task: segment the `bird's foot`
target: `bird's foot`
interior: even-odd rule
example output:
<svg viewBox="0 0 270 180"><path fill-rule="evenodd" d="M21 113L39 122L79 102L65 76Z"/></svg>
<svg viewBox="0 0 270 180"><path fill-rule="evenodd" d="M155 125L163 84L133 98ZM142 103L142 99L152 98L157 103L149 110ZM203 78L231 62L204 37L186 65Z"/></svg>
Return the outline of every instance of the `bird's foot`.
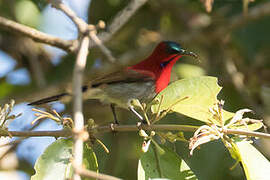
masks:
<svg viewBox="0 0 270 180"><path fill-rule="evenodd" d="M114 134L118 133L116 132L118 131L114 128L116 127L120 124L116 123L111 123L110 126L111 130L113 133Z"/></svg>

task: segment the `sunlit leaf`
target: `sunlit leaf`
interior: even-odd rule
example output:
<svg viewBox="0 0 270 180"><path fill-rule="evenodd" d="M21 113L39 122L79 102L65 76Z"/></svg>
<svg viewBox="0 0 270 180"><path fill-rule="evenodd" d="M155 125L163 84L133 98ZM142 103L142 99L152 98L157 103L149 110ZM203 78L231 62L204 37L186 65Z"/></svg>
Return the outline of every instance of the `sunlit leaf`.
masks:
<svg viewBox="0 0 270 180"><path fill-rule="evenodd" d="M71 162L72 154L72 149L73 141L70 139L59 139L50 145L38 159L35 164L34 169L35 167L36 174L31 177L31 180L47 180L51 179L64 180L72 177L72 173L73 173ZM98 169L96 157L93 151L85 145L84 148L84 160L83 158L84 167L91 170L98 171Z"/></svg>
<svg viewBox="0 0 270 180"><path fill-rule="evenodd" d="M254 131L258 130L263 127L263 123L262 122L258 122L256 123L250 124L246 126L244 125L238 125L230 126L230 129L240 129Z"/></svg>
<svg viewBox="0 0 270 180"><path fill-rule="evenodd" d="M242 141L240 142L236 142L237 147L240 155L240 160L242 164L243 165L247 180L268 180L270 176L270 170L269 172L270 167L270 163L255 147L248 142L246 141Z"/></svg>
<svg viewBox="0 0 270 180"><path fill-rule="evenodd" d="M153 145L157 143L152 143L148 151L142 155L139 161L138 168L138 180L158 179L162 178L163 179L175 179L182 180L187 179L192 180L197 179L195 175L194 174L183 160L174 152L162 145Z"/></svg>
<svg viewBox="0 0 270 180"><path fill-rule="evenodd" d="M17 21L21 23L29 26L36 27L39 25L40 15L39 9L37 7L32 1L28 0L22 0L17 2L15 6L15 14Z"/></svg>
<svg viewBox="0 0 270 180"><path fill-rule="evenodd" d="M36 4L36 5L39 9L40 10L44 9L48 3L48 1L40 0L31 0L32 2Z"/></svg>
<svg viewBox="0 0 270 180"><path fill-rule="evenodd" d="M217 124L221 124L213 119L212 115L208 109L211 108L217 103L217 96L221 89L221 88L217 83L217 78L208 76L202 76L198 77L195 77L179 80L171 84L165 89L160 93L157 96L153 101L152 112L157 113L159 104L153 102L157 102L157 99L161 100L161 96L163 96L163 101L161 102L160 111L164 110L171 109L172 111L180 113L198 120L205 122L209 122L209 118ZM225 121L233 117L233 113L223 110L223 120Z"/></svg>
<svg viewBox="0 0 270 180"><path fill-rule="evenodd" d="M202 67L194 65L182 63L180 63L176 65L176 71L178 76L182 78L188 78L201 76L205 75L205 71Z"/></svg>

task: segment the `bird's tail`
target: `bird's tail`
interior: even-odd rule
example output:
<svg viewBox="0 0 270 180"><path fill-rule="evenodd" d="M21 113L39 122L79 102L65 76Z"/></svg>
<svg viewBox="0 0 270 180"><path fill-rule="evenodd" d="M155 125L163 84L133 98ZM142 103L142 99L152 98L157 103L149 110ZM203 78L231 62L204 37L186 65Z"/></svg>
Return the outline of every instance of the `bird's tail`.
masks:
<svg viewBox="0 0 270 180"><path fill-rule="evenodd" d="M67 96L71 96L70 95L69 93L64 93L56 95L50 97L44 98L30 103L27 105L38 105L45 104L51 102L58 101Z"/></svg>
<svg viewBox="0 0 270 180"><path fill-rule="evenodd" d="M62 100L65 101L64 99L69 96L71 96L71 94L66 92L64 93L63 93L56 95L45 98L29 103L28 105L40 105L45 104L51 102L58 101ZM82 92L86 92L88 90L88 86L87 85L83 85L85 86L82 86Z"/></svg>

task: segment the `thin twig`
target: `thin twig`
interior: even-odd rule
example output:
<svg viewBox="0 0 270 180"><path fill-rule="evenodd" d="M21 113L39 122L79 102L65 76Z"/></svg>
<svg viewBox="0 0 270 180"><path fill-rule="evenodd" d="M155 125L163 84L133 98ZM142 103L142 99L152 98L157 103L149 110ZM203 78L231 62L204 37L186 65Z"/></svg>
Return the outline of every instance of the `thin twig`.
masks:
<svg viewBox="0 0 270 180"><path fill-rule="evenodd" d="M54 7L64 12L74 23L77 27L80 33L83 34L87 32L89 32L90 39L94 41L94 42L106 56L112 63L113 61L114 63L115 59L110 51L97 36L96 33L96 27L92 25L87 24L85 21L77 16L74 11L67 6L60 0L52 0L52 3Z"/></svg>
<svg viewBox="0 0 270 180"><path fill-rule="evenodd" d="M244 130L238 129L226 129L222 131L226 134L239 135L249 136L252 137L256 137L261 138L270 139L270 134L260 132L256 132Z"/></svg>
<svg viewBox="0 0 270 180"><path fill-rule="evenodd" d="M85 169L82 167L78 167L80 168L75 168L75 172L82 176L83 177L94 178L100 180L120 180L120 178L115 177L108 175L100 173L99 173Z"/></svg>
<svg viewBox="0 0 270 180"><path fill-rule="evenodd" d="M98 35L99 38L103 43L111 39L112 36L120 29L121 29L124 24L126 24L126 23L139 8L147 2L147 0L132 0L123 10L119 12L108 27L106 32L102 32L99 34ZM92 42L90 45L94 45Z"/></svg>
<svg viewBox="0 0 270 180"><path fill-rule="evenodd" d="M72 132L68 130L59 130L57 131L8 131L12 136L23 137L33 137L44 136L63 137L70 137L72 134ZM162 131L176 131L193 132L197 130L199 128L196 126L181 125L169 124L161 124L159 125L151 125L149 126L145 125L141 127L145 130ZM254 132L245 130L235 129L224 129L223 132L224 134L239 135L244 135L253 137L257 137L261 138L270 139L270 134L258 132ZM137 125L116 125L118 126L114 126L114 132L134 132L138 131L138 129ZM93 128L91 132L88 133L92 134L99 134L108 132L112 132L111 126L109 125L107 126L99 126L95 128ZM0 131L0 136L8 136L8 135L7 131Z"/></svg>
<svg viewBox="0 0 270 180"><path fill-rule="evenodd" d="M73 73L73 99L74 105L73 103L74 121L74 132L78 134L74 136L74 165L78 166L82 166L83 152L83 139L80 135L84 130L84 119L82 111L82 90L81 90L83 78L83 74L86 63L88 52L88 48L90 39L88 36L84 36L81 41L81 43L79 51L77 56L76 61L75 67ZM79 180L81 179L79 175L75 173L74 174L74 178L75 180Z"/></svg>
<svg viewBox="0 0 270 180"><path fill-rule="evenodd" d="M162 130L183 131L192 132L196 131L198 127L197 126L181 125L173 125L166 124L162 125L144 125L141 127L145 130L159 130L164 131ZM113 127L116 132L125 132L138 131L138 127L135 125L116 125ZM111 132L111 126L100 126L95 128L97 134L98 133Z"/></svg>
<svg viewBox="0 0 270 180"><path fill-rule="evenodd" d="M80 33L81 32L86 32L88 28L88 24L85 21L78 17L74 11L62 2L62 0L52 0L50 1L54 8L58 9L65 13L74 23L77 27Z"/></svg>
<svg viewBox="0 0 270 180"><path fill-rule="evenodd" d="M35 29L15 22L7 19L3 17L0 17L0 27L2 27L12 32L16 32L28 37L36 41L60 48L69 52L73 52L75 50L73 49L74 41L72 40L64 40L47 34L39 31Z"/></svg>
<svg viewBox="0 0 270 180"><path fill-rule="evenodd" d="M111 52L102 42L96 34L96 32L94 31L90 31L89 35L90 35L91 38L99 48L106 56L111 62L115 62L115 58L113 57Z"/></svg>
<svg viewBox="0 0 270 180"><path fill-rule="evenodd" d="M78 40L66 40L55 37L42 32L30 27L23 25L11 20L9 20L3 17L0 17L0 26L13 32L19 33L32 39L39 42L60 48L68 52L75 52L78 50L79 46ZM98 34L98 39L103 43L111 39L114 34L127 22L130 18L141 6L147 2L147 0L133 0L119 13L118 13L109 26L107 31ZM77 17L73 11L66 6L65 7L62 2L60 7L58 6L64 13L68 15L77 26L81 28L80 30L84 29L85 24L87 25L83 20ZM95 45L100 46L94 42L90 42L89 48L93 48ZM102 50L107 57L107 53ZM53 0L56 1L58 0Z"/></svg>
<svg viewBox="0 0 270 180"><path fill-rule="evenodd" d="M57 138L58 137L70 137L72 134L73 133L69 130L56 130L52 131L8 131L12 136L17 137L37 137L52 136ZM0 131L0 136L8 136L7 130L6 132L2 131Z"/></svg>
<svg viewBox="0 0 270 180"><path fill-rule="evenodd" d="M230 20L230 24L226 28L222 27L225 29L232 30L243 26L247 24L248 22L256 20L262 17L264 17L270 14L270 2L266 2L249 9L248 13L244 16L241 14L234 17Z"/></svg>

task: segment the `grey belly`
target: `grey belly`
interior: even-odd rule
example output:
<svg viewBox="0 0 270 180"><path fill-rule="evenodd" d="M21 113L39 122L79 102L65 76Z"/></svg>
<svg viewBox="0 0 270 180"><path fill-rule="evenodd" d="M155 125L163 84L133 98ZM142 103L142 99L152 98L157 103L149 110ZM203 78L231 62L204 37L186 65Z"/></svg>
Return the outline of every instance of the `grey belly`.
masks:
<svg viewBox="0 0 270 180"><path fill-rule="evenodd" d="M150 81L146 81L148 82L143 82L123 83L117 83L108 85L104 84L97 88L91 90L90 94L88 91L87 99L98 99L105 103L113 103L123 108L128 108L128 102L132 99L136 99L140 100L140 102L148 103L149 102L153 99L156 94L155 93L155 89L154 82Z"/></svg>

